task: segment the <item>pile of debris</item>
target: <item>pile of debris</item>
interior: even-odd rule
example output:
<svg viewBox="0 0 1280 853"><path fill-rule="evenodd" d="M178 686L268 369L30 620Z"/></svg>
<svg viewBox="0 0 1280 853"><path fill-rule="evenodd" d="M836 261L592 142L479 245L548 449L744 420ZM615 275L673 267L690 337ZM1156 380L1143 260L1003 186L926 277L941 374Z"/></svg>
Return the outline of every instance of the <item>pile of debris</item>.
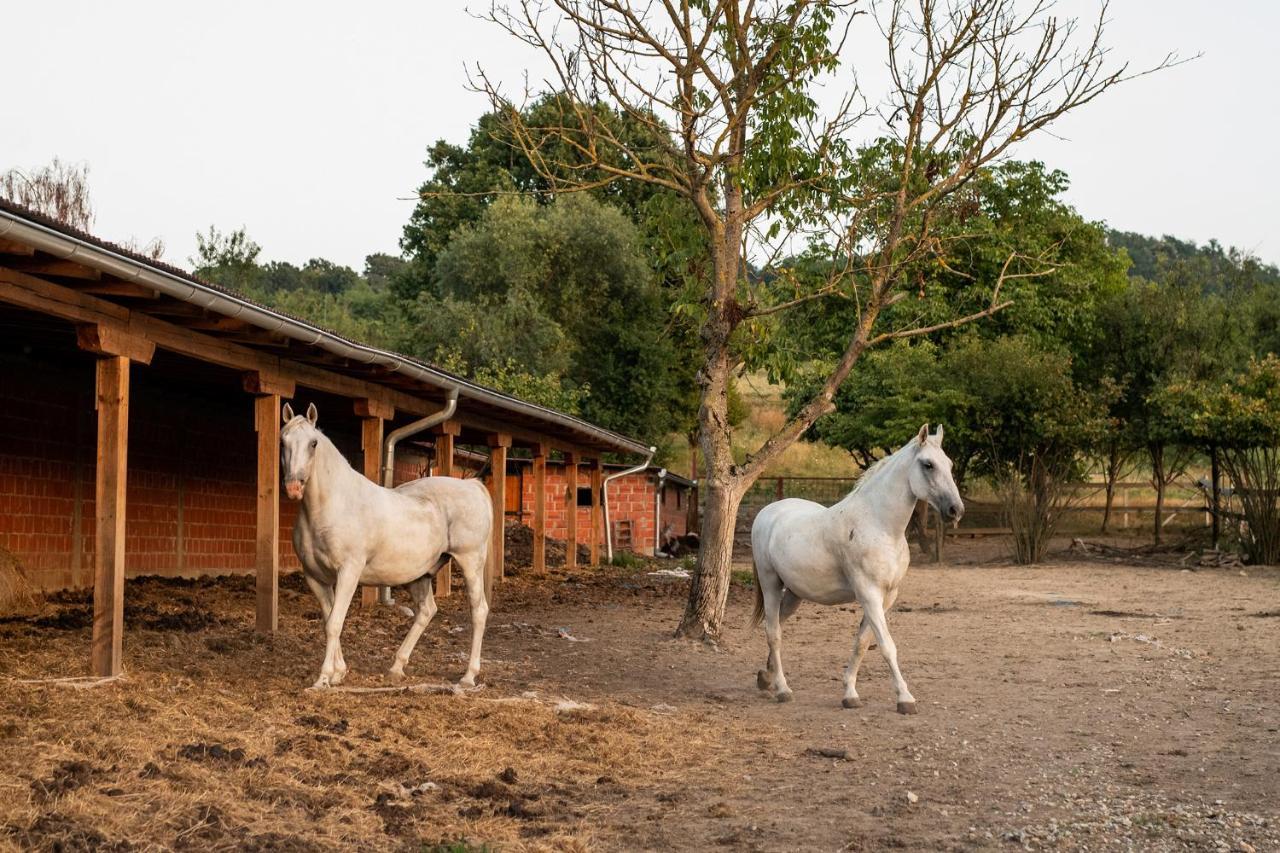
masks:
<svg viewBox="0 0 1280 853"><path fill-rule="evenodd" d="M1090 559L1111 562L1164 567L1176 567L1194 570L1198 568L1242 568L1245 560L1239 554L1212 549L1188 549L1186 542L1155 545L1145 545L1133 547L1123 547L1097 542L1089 542L1079 538L1074 538L1068 550L1069 554L1080 559Z"/></svg>

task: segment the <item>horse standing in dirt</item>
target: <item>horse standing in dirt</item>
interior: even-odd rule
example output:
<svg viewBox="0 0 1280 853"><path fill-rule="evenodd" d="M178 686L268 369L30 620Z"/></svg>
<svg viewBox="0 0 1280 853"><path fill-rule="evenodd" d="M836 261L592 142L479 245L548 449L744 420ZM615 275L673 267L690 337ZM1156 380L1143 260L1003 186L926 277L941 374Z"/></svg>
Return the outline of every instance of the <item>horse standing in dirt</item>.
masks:
<svg viewBox="0 0 1280 853"><path fill-rule="evenodd" d="M753 625L763 620L769 649L766 669L758 672L757 683L761 690L773 690L779 702L789 701L793 696L783 673L781 659L781 625L804 600L830 605L858 602L864 611L852 654L844 675L844 708L860 707L855 681L863 657L874 638L890 667L897 696L897 711L904 714L916 713L916 702L899 670L895 643L888 631L885 612L892 607L909 564L909 549L904 533L919 500L926 500L948 521L958 521L965 510L951 473L951 461L942 450L943 428L930 436L927 423L910 442L866 471L848 496L830 508L804 499L785 499L766 506L754 520L751 533L754 566L757 582Z"/></svg>
<svg viewBox="0 0 1280 853"><path fill-rule="evenodd" d="M377 485L353 469L333 444L315 426L318 414L313 403L305 416L297 416L287 403L282 409L282 464L287 497L302 501L292 540L307 582L322 606L326 644L325 657L315 689L340 684L347 672L339 637L353 596L360 583L388 586L407 585L418 610L389 672L399 678L417 642L437 610L432 589L435 573L452 557L464 576L471 610L472 640L469 665L460 683L472 687L481 664L481 647L488 611L484 590L484 574L493 519L490 497L482 482L430 476L390 489Z"/></svg>

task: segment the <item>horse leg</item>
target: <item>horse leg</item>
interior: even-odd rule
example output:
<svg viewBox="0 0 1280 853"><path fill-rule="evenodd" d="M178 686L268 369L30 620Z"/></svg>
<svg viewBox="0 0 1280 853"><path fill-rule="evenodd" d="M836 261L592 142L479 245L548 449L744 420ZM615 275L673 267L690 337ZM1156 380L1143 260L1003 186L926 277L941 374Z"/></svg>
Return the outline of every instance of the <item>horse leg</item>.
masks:
<svg viewBox="0 0 1280 853"><path fill-rule="evenodd" d="M359 578L356 570L345 569L339 571L334 589L334 597L333 606L325 621L326 653L319 677L312 687L317 688L325 688L341 682L346 673L345 663L342 659L340 647L340 635L352 598L357 587Z"/></svg>
<svg viewBox="0 0 1280 853"><path fill-rule="evenodd" d="M467 590L472 619L472 642L468 668L460 683L465 686L473 686L481 664L481 647L489 610L484 591L484 573L487 560L487 549L482 548L463 557L455 554L454 558L462 570Z"/></svg>
<svg viewBox="0 0 1280 853"><path fill-rule="evenodd" d="M861 663L873 640L874 634L870 623L864 614L855 639L854 650L844 676L844 684L845 690L841 705L846 708L860 708L862 704L856 689L856 682ZM891 608L897 596L896 588L887 595L885 602L885 610Z"/></svg>
<svg viewBox="0 0 1280 853"><path fill-rule="evenodd" d="M763 689L772 689L778 702L789 702L793 697L782 670L781 653L781 605L785 593L779 578L770 570L757 571L763 600L763 620L769 650L766 669L757 673L757 685Z"/></svg>
<svg viewBox="0 0 1280 853"><path fill-rule="evenodd" d="M899 668L895 643L888 630L885 614L884 599L879 588L861 589L859 596L864 612L864 620L869 622L876 641L891 671L897 696L897 711L903 714L913 714L917 712L916 700L909 690Z"/></svg>
<svg viewBox="0 0 1280 853"><path fill-rule="evenodd" d="M803 600L789 590L784 589L779 607L779 622L784 623L795 611ZM769 653L766 663L766 669L759 670L757 676L757 685L759 689L766 690L770 689L773 681L773 675L772 652Z"/></svg>
<svg viewBox="0 0 1280 853"><path fill-rule="evenodd" d="M421 635L437 611L433 593L434 579L433 575L428 574L409 584L409 590L417 607L415 617L399 650L398 650L389 674L398 679L404 677L404 668Z"/></svg>
<svg viewBox="0 0 1280 853"><path fill-rule="evenodd" d="M327 624L334 603L334 588L316 579L304 570L304 578L319 602L322 610L322 624ZM339 644L335 665L335 676L330 682L335 685L342 681L348 670Z"/></svg>

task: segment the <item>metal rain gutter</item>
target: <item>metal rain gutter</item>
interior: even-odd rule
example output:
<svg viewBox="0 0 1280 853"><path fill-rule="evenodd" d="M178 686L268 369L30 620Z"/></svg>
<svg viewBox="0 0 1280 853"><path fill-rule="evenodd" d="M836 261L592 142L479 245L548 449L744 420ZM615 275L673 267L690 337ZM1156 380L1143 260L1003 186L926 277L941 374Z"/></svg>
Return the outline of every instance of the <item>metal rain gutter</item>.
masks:
<svg viewBox="0 0 1280 853"><path fill-rule="evenodd" d="M648 450L648 454L645 461L633 467L613 474L605 478L602 485L602 497L604 522L606 537L606 555L608 563L613 561L613 545L609 519L608 486L610 482L621 477L646 470L656 453L656 447L650 446Z"/></svg>
<svg viewBox="0 0 1280 853"><path fill-rule="evenodd" d="M446 391L456 390L468 398L525 416L547 421L568 430L579 433L626 453L646 453L644 445L571 416L456 378L395 353L352 342L302 321L292 319L256 305L246 299L150 266L143 262L42 224L30 221L15 213L0 208L0 236L18 240L56 257L83 263L127 281L137 283L179 300L228 317L243 319L257 327L321 349L360 364L376 365Z"/></svg>

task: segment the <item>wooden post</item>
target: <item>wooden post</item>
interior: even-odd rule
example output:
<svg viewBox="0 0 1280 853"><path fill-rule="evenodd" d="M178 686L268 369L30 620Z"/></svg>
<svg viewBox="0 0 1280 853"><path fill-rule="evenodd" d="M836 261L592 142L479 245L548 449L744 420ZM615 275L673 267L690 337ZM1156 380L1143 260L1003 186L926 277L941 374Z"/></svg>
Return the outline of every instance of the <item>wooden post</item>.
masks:
<svg viewBox="0 0 1280 853"><path fill-rule="evenodd" d="M534 573L545 574L547 570L546 563L546 544L545 540L546 530L546 468L548 449L546 445L539 445L535 450L532 465L534 491L532 569Z"/></svg>
<svg viewBox="0 0 1280 853"><path fill-rule="evenodd" d="M454 476L455 437L462 430L457 422L449 421L437 426L434 443L436 476ZM436 597L448 597L451 593L452 560L448 560L436 575L434 593Z"/></svg>
<svg viewBox="0 0 1280 853"><path fill-rule="evenodd" d="M273 394L255 397L255 426L257 434L256 549L256 606L255 629L261 633L276 632L278 624L280 436L281 420L281 396Z"/></svg>
<svg viewBox="0 0 1280 853"><path fill-rule="evenodd" d="M130 360L122 356L111 356L98 360L96 372L96 404L98 420L95 507L96 517L94 609L91 656L93 672L98 676L118 676L122 666L123 605L125 570L125 530Z"/></svg>
<svg viewBox="0 0 1280 853"><path fill-rule="evenodd" d="M381 417L366 416L362 418L362 450L364 475L373 482L382 485L381 462L383 444L384 422ZM379 592L378 587L373 585L361 585L361 606L370 607L377 603Z"/></svg>
<svg viewBox="0 0 1280 853"><path fill-rule="evenodd" d="M564 453L565 474L567 483L566 492L566 549L565 568L570 569L577 568L578 550L578 507L577 503L579 462L576 453Z"/></svg>
<svg viewBox="0 0 1280 853"><path fill-rule="evenodd" d="M602 537L603 515L602 494L603 468L600 459L589 460L590 476L591 500L590 560L592 566L600 566L600 542Z"/></svg>
<svg viewBox="0 0 1280 853"><path fill-rule="evenodd" d="M784 495L784 478L780 476L776 478L775 487L775 501L779 501L783 499Z"/></svg>
<svg viewBox="0 0 1280 853"><path fill-rule="evenodd" d="M495 581L503 576L505 565L505 508L507 455L511 442L511 435L503 433L495 433L488 436L487 441L490 451L490 490L492 499L493 525L489 559L486 569L485 582L486 599L491 605L493 601L492 591Z"/></svg>

